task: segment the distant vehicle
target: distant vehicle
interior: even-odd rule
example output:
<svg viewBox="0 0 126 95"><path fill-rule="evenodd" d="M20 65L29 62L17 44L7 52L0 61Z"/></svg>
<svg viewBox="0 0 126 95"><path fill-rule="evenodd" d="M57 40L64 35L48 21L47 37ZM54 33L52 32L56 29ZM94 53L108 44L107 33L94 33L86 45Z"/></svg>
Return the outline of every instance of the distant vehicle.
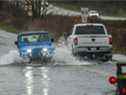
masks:
<svg viewBox="0 0 126 95"><path fill-rule="evenodd" d="M116 92L115 90L116 94L114 95L126 95L126 63L117 63L116 66L117 70L116 68L116 73L117 77L113 76L110 76L108 82L109 80L109 83L116 86Z"/></svg>
<svg viewBox="0 0 126 95"><path fill-rule="evenodd" d="M88 16L91 17L99 17L99 15L98 11L94 10L90 10L88 13Z"/></svg>
<svg viewBox="0 0 126 95"><path fill-rule="evenodd" d="M41 59L42 63L43 62L51 60L54 54L54 50L55 50L53 43L53 39L50 36L48 32L22 32L24 33L19 33L17 38L17 42L16 40L15 43L17 46L19 50L20 55L24 60L28 60L28 62L31 62L32 60Z"/></svg>
<svg viewBox="0 0 126 95"><path fill-rule="evenodd" d="M68 42L68 47L69 47L71 51L74 56L82 56L82 57L86 56L91 59L95 57L95 58L105 61L111 60L112 58L112 36L111 36L108 34L106 29L104 25L103 24L93 23L86 23L84 24L75 24L73 28L72 33L68 38L67 40Z"/></svg>

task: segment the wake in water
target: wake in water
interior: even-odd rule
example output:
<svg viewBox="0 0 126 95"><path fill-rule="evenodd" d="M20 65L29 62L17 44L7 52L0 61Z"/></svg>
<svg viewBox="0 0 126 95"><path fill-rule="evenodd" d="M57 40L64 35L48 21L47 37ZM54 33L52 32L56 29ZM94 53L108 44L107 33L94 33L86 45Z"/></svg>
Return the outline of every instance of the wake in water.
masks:
<svg viewBox="0 0 126 95"><path fill-rule="evenodd" d="M14 63L21 63L22 60L20 56L19 55L18 51L16 50L10 50L8 54L4 54L4 55L0 57L0 65L8 65Z"/></svg>
<svg viewBox="0 0 126 95"><path fill-rule="evenodd" d="M95 64L95 62L85 61L83 60L81 61L74 57L72 55L70 51L67 47L68 46L62 45L61 46L56 48L56 52L54 56L55 64L58 65L88 65Z"/></svg>
<svg viewBox="0 0 126 95"><path fill-rule="evenodd" d="M56 47L56 51L54 57L53 58L55 61L54 65L88 65L95 64L95 62L87 61L81 60L83 61L78 60L77 58L73 57L69 49L64 45L63 45L59 47ZM11 50L7 53L9 54L4 54L4 55L0 57L0 65L7 65L15 63L23 63L23 59L19 56L19 52L16 50Z"/></svg>

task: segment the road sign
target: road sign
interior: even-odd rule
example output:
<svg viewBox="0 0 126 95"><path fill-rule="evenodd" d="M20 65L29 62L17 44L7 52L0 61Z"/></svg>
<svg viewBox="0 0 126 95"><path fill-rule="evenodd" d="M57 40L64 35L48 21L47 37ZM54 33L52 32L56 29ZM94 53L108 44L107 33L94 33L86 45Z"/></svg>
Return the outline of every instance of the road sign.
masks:
<svg viewBox="0 0 126 95"><path fill-rule="evenodd" d="M82 22L85 23L87 22L88 14L89 9L87 8L81 8L81 14Z"/></svg>

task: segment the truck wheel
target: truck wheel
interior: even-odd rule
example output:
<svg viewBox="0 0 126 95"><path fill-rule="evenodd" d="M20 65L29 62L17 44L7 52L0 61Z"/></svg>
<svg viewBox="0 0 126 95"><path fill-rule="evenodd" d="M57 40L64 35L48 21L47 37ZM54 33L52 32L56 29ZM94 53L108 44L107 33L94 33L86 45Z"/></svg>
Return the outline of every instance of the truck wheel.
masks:
<svg viewBox="0 0 126 95"><path fill-rule="evenodd" d="M76 55L73 48L72 49L72 55L75 56L76 56Z"/></svg>
<svg viewBox="0 0 126 95"><path fill-rule="evenodd" d="M32 59L30 58L29 57L28 63L31 64L32 63Z"/></svg>
<svg viewBox="0 0 126 95"><path fill-rule="evenodd" d="M87 57L92 60L94 60L96 57L96 55L94 54L88 54Z"/></svg>
<svg viewBox="0 0 126 95"><path fill-rule="evenodd" d="M25 63L28 64L26 63L31 64L32 63L32 59L30 58L24 58L23 61L23 63Z"/></svg>

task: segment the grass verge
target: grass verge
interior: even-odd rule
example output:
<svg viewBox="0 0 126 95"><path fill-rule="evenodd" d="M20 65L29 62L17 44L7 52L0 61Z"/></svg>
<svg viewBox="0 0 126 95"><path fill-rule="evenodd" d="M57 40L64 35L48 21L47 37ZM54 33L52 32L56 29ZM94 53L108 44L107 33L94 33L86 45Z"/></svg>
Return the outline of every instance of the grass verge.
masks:
<svg viewBox="0 0 126 95"><path fill-rule="evenodd" d="M0 29L4 30L8 32L16 33L16 28L15 27L4 22L0 22Z"/></svg>

